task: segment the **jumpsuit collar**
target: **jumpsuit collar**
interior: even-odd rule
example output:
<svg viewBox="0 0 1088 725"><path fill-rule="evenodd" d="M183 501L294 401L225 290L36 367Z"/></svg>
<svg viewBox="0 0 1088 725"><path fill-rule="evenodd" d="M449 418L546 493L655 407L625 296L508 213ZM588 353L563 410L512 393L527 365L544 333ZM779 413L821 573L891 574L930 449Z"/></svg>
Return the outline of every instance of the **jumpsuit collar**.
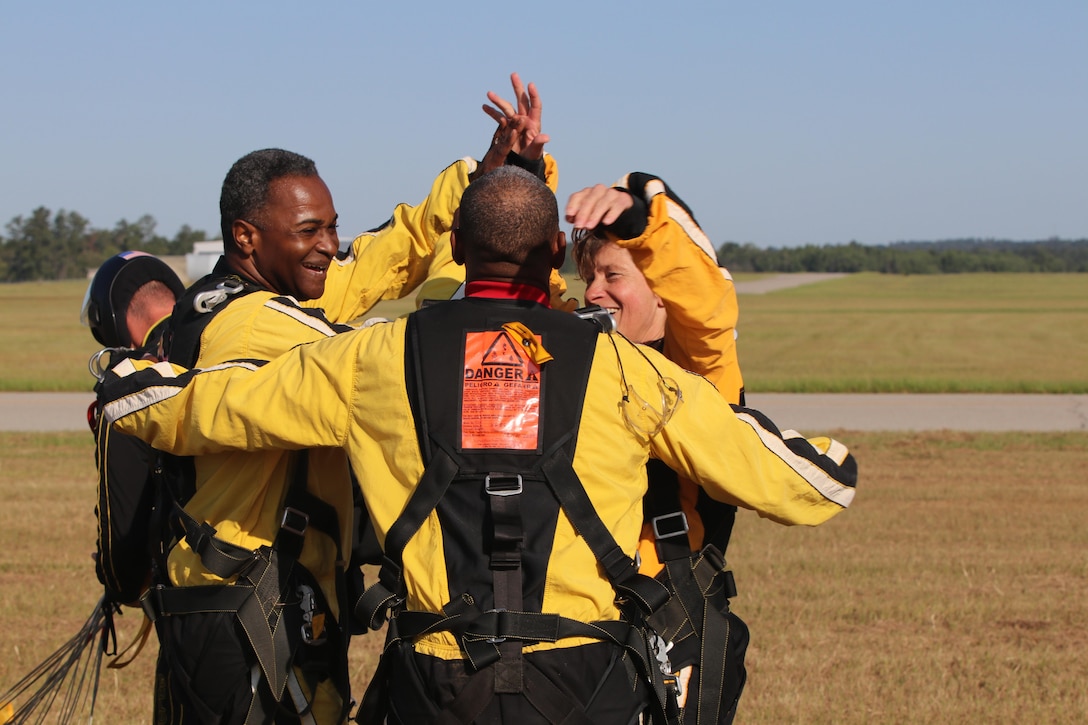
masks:
<svg viewBox="0 0 1088 725"><path fill-rule="evenodd" d="M547 292L537 287L521 283L486 280L477 280L466 283L465 292L466 297L527 300L546 306L550 306Z"/></svg>

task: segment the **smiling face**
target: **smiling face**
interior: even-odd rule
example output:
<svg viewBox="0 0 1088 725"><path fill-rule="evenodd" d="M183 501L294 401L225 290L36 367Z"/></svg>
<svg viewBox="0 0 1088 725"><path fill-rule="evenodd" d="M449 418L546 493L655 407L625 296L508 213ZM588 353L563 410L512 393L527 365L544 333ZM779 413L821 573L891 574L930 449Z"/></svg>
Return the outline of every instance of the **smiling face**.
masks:
<svg viewBox="0 0 1088 725"><path fill-rule="evenodd" d="M285 176L271 182L266 203L251 220L235 220L233 228L237 245L243 256L240 261L241 271L274 292L291 295L300 300L314 299L323 295L328 268L339 247L337 231L337 216L329 190L319 176Z"/></svg>
<svg viewBox="0 0 1088 725"><path fill-rule="evenodd" d="M662 300L652 292L644 276L635 264L629 251L609 242L600 247L592 264L592 272L587 278L586 299L588 303L596 304L612 312L619 332L634 342L646 343L655 341L664 337L666 314Z"/></svg>

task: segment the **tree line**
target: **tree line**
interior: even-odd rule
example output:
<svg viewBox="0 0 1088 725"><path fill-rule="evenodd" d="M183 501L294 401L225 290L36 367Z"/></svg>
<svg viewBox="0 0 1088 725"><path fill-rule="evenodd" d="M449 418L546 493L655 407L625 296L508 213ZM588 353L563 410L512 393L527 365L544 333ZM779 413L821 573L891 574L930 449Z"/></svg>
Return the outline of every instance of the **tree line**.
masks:
<svg viewBox="0 0 1088 725"><path fill-rule="evenodd" d="M207 239L206 232L183 225L171 240L155 233L156 221L151 215L143 215L134 222L122 219L110 229L93 228L87 219L76 212L61 210L55 213L45 207L39 207L26 216L16 216L6 226L6 234L0 237L0 281L7 282L84 278L89 269L97 268L103 261L122 251L138 250L161 256L185 254L192 251L194 242Z"/></svg>
<svg viewBox="0 0 1088 725"><path fill-rule="evenodd" d="M972 238L931 242L899 242L887 245L865 245L857 243L760 248L750 243L725 242L718 250L718 260L733 272L853 272L870 271L891 274L927 274L985 272L1088 272L1088 239L1072 240L1012 241ZM78 212L39 207L26 216L16 216L6 226L6 236L0 236L0 282L83 278L87 272L120 251L139 250L158 255L181 255L192 251L194 242L207 239L207 233L184 224L171 240L155 233L156 220L147 214L132 222L122 219L110 229L95 228ZM569 260L563 271L574 272Z"/></svg>
<svg viewBox="0 0 1088 725"><path fill-rule="evenodd" d="M853 241L848 244L761 248L751 244L725 243L718 250L719 262L734 272L841 272L846 273L868 271L890 274L926 274L988 272L1088 272L1088 239L1073 240L1011 241L987 239L959 239L930 242L900 242L887 245L863 245Z"/></svg>

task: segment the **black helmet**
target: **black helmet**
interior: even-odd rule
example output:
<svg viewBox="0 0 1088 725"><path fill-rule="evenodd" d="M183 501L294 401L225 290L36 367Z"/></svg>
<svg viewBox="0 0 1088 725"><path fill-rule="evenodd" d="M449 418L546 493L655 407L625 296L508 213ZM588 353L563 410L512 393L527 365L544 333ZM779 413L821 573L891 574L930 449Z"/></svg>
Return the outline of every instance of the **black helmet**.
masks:
<svg viewBox="0 0 1088 725"><path fill-rule="evenodd" d="M110 258L101 265L88 286L81 310L81 322L89 327L98 342L109 347L131 347L133 343L130 339L125 317L128 306L137 290L149 281L159 281L167 285L178 298L184 290L184 286L175 272L162 260L150 254L139 251L125 251Z"/></svg>

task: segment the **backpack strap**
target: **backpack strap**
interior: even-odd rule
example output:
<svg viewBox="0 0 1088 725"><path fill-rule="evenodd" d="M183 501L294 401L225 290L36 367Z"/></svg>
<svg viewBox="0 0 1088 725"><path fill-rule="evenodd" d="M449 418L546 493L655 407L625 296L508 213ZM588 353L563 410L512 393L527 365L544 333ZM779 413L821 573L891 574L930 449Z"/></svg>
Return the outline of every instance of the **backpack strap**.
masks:
<svg viewBox="0 0 1088 725"><path fill-rule="evenodd" d="M635 562L623 552L598 515L571 464L581 406L574 406L574 421L562 421L564 431L518 472L471 473L451 443L429 434L419 328L421 312L410 316L406 331L406 368L418 402L413 408L426 469L404 512L388 530L380 580L363 595L361 616L375 626L391 614L383 657L356 717L380 717L388 700L387 684L391 650L432 632L449 631L459 642L475 672L445 712L436 714L436 722L469 722L485 708L496 693L521 693L540 712L555 721L588 722L574 702L522 659L523 645L572 637L583 637L611 643L626 652L642 679L652 683L655 697L651 707L656 723L676 715L673 681L667 681L664 648L654 649L643 618L667 600L670 594L661 583L638 573ZM494 608L481 613L469 597L454 598L440 613L400 610L405 594L402 566L403 549L442 500L454 480L467 476L480 478L492 524L489 564L492 573ZM629 621L581 622L556 615L522 610L522 572L520 548L524 537L521 506L522 488L534 482L546 484L576 530L584 538L621 600L635 604ZM571 356L584 361L579 390L563 389L574 400L582 400L592 361L591 353ZM429 314L443 304L422 311Z"/></svg>
<svg viewBox="0 0 1088 725"><path fill-rule="evenodd" d="M212 274L206 276L189 287L177 301L168 323L168 327L163 336L163 349L168 359L191 369L199 357L200 342L204 329L230 301L263 288L232 273L220 264Z"/></svg>
<svg viewBox="0 0 1088 725"><path fill-rule="evenodd" d="M337 559L342 559L338 516L333 506L306 491L308 451L302 450L296 455L290 485L286 494L279 528L272 544L251 550L217 538L214 527L196 520L176 503L171 518L179 539L183 537L210 572L223 578L238 577L233 584L181 587L159 583L149 589L141 599L142 608L153 622L160 617L209 612L234 612L257 658L262 675L276 701L282 700L290 675L294 651L300 643L298 635L282 622L285 602L300 599L290 588L298 582L293 571L303 547L306 530L312 527L326 534L336 543ZM302 639L318 637L304 611ZM341 597L341 611L345 613L344 602Z"/></svg>
<svg viewBox="0 0 1088 725"><path fill-rule="evenodd" d="M730 709L730 702L722 702L742 687L744 682L726 681L739 667L731 661L738 654L729 646L735 619L728 611L728 600L736 595L735 581L722 553L729 540L736 508L707 498L700 490L699 511L707 528L703 549L697 553L690 552L687 521L680 502L679 481L676 473L659 461L651 459L647 466L649 488L644 500L644 517L652 524L658 556L664 566L664 579L674 596L667 606L651 617L651 622L663 638L683 644L674 651L674 665L681 667L694 663L699 669L689 682L689 693L685 702L685 720L696 724L718 723ZM703 506L707 502L713 503L713 507Z"/></svg>

